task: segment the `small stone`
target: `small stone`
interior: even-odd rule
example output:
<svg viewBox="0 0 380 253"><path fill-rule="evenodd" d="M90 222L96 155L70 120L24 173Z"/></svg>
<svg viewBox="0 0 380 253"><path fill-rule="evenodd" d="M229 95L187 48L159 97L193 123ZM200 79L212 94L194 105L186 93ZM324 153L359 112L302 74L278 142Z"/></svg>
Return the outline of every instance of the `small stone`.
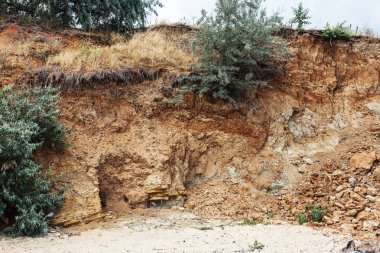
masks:
<svg viewBox="0 0 380 253"><path fill-rule="evenodd" d="M339 227L345 232L352 232L354 230L354 226L357 224L343 224Z"/></svg>
<svg viewBox="0 0 380 253"><path fill-rule="evenodd" d="M363 228L365 229L369 229L369 230L374 228L378 228L380 224L380 222L378 221L372 220L368 220L370 221L364 221L363 224Z"/></svg>
<svg viewBox="0 0 380 253"><path fill-rule="evenodd" d="M360 195L354 192L350 192L350 196L352 200L359 202L361 202L363 199Z"/></svg>
<svg viewBox="0 0 380 253"><path fill-rule="evenodd" d="M345 173L341 170L335 170L332 174L332 176L337 176L342 175Z"/></svg>
<svg viewBox="0 0 380 253"><path fill-rule="evenodd" d="M372 202L375 202L376 201L376 197L370 196L372 195L367 195L366 198L367 199Z"/></svg>
<svg viewBox="0 0 380 253"><path fill-rule="evenodd" d="M370 152L364 152L353 155L350 160L350 164L354 169L361 170L367 170L371 169L376 159L376 152L374 151Z"/></svg>
<svg viewBox="0 0 380 253"><path fill-rule="evenodd" d="M354 187L356 183L356 179L351 177L351 179L350 177L348 181L351 186Z"/></svg>
<svg viewBox="0 0 380 253"><path fill-rule="evenodd" d="M308 157L304 157L303 160L306 164L311 165L313 164L313 160L312 159Z"/></svg>
<svg viewBox="0 0 380 253"><path fill-rule="evenodd" d="M354 192L360 194L364 195L365 193L365 189L361 187L355 187L354 190Z"/></svg>
<svg viewBox="0 0 380 253"><path fill-rule="evenodd" d="M346 209L344 205L338 202L336 202L333 204L343 210L345 210Z"/></svg>
<svg viewBox="0 0 380 253"><path fill-rule="evenodd" d="M339 185L336 189L336 192L342 192L340 191L344 190L344 186L343 185Z"/></svg>
<svg viewBox="0 0 380 253"><path fill-rule="evenodd" d="M370 215L367 211L363 211L359 213L356 218L358 221L362 221L368 219Z"/></svg>
<svg viewBox="0 0 380 253"><path fill-rule="evenodd" d="M374 196L378 194L377 191L377 189L373 187L370 187L366 189L366 192L370 195Z"/></svg>
<svg viewBox="0 0 380 253"><path fill-rule="evenodd" d="M334 216L332 219L332 220L334 223L338 223L340 220L340 216Z"/></svg>
<svg viewBox="0 0 380 253"><path fill-rule="evenodd" d="M301 174L303 174L307 172L306 166L303 165L299 167L298 166L297 171Z"/></svg>
<svg viewBox="0 0 380 253"><path fill-rule="evenodd" d="M350 210L346 212L346 216L353 217L354 216L359 212L355 209L351 209L353 210Z"/></svg>

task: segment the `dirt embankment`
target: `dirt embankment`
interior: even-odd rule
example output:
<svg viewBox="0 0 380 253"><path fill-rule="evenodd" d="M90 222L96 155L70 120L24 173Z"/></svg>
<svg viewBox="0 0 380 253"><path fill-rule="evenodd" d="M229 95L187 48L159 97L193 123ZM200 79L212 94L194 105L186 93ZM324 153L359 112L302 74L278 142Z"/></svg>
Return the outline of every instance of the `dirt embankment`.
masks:
<svg viewBox="0 0 380 253"><path fill-rule="evenodd" d="M180 73L174 69L160 69L160 74L153 79L127 85L111 83L100 84L86 89L66 91L62 94L62 120L71 130L71 145L65 154L58 156L51 154L42 159L46 163L55 163L66 176L66 180L73 183L73 190L69 193L64 207L54 221L59 224L70 225L102 218L104 211L131 212L136 208L152 208L180 206L199 215L218 217L226 216L260 219L272 211L284 218L292 220L310 204L321 204L330 210L325 223L352 233L364 231L369 235L375 235L380 226L380 199L378 195L380 184L380 150L379 146L380 126L380 41L362 37L347 41L325 42L317 35L310 33L299 34L292 32L286 35L292 57L285 63L283 75L272 80L270 87L250 96L238 113L227 103L187 98L182 106L176 107L169 102L173 80ZM175 37L183 47L183 38L189 38L190 31L176 31ZM5 29L0 35L4 37Z"/></svg>

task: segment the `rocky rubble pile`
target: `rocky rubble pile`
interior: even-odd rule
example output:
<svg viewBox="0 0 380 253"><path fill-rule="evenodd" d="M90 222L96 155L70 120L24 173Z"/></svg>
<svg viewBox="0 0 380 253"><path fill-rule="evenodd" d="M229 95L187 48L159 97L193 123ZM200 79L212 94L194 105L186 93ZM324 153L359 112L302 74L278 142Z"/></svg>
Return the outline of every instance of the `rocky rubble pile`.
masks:
<svg viewBox="0 0 380 253"><path fill-rule="evenodd" d="M304 211L309 206L320 204L322 206L328 208L328 213L324 218L327 224L347 232L357 235L363 232L378 237L380 236L380 199L379 195L380 183L380 154L373 151L354 154L350 159L347 167L344 167L339 164L324 164L320 171L311 173L299 186L298 188L291 191L283 191L278 197L283 215L290 219L295 219L299 213Z"/></svg>

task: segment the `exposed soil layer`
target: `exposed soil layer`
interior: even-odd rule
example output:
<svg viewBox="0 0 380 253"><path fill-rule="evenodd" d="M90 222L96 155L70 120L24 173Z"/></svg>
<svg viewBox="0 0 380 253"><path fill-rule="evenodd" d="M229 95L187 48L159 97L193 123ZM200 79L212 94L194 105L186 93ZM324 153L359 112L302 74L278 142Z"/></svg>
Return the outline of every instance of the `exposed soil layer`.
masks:
<svg viewBox="0 0 380 253"><path fill-rule="evenodd" d="M70 139L71 145L63 155L47 154L42 160L46 163L55 163L68 181L73 183L73 190L69 192L64 208L54 219L57 224L69 225L85 223L102 218L105 211L127 213L136 208L162 208L183 206L187 210L202 216L222 217L227 216L260 220L270 212L278 213L283 219L293 220L309 205L321 204L329 209L325 223L352 233L374 237L379 234L380 206L379 190L380 184L380 126L380 45L379 40L363 37L347 41L325 41L314 33L298 33L291 31L285 35L292 56L284 65L284 74L270 80L270 87L248 95L237 112L229 103L186 96L182 105L176 108L171 101L173 78L184 73L163 69L157 78L140 80L129 84L121 85L109 80L81 90L69 90L62 93L62 121L71 131ZM1 73L0 79L4 85L16 80L25 69L14 68ZM4 43L14 28L23 35L22 28L9 26L0 33L0 43ZM175 31L179 43L183 43L189 36L186 30ZM37 70L44 65L38 61L30 70ZM171 32L166 26L163 32Z"/></svg>

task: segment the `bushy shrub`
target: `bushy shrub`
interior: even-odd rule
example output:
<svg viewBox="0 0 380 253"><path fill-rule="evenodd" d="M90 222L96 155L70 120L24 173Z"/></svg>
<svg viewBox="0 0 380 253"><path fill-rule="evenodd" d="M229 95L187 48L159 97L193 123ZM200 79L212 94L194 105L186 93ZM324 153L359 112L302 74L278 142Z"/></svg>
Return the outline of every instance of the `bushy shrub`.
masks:
<svg viewBox="0 0 380 253"><path fill-rule="evenodd" d="M327 22L325 29L322 34L323 38L327 39L328 40L335 40L339 39L344 40L350 40L353 35L352 31L351 31L350 27L345 26L345 22L341 22L343 23L339 23L335 26L330 26Z"/></svg>
<svg viewBox="0 0 380 253"><path fill-rule="evenodd" d="M66 129L58 123L59 111L56 107L59 99L56 89L49 88L24 88L17 90L10 88L0 90L0 213L0 217L6 222L15 218L13 226L14 235L24 235L33 236L46 232L47 223L44 218L47 212L60 207L64 198L64 188L55 193L51 191L59 182L59 178L52 181L50 173L43 173L40 168L33 159L33 155L38 148L44 147L59 150L63 149L66 133ZM11 213L14 217L9 217Z"/></svg>
<svg viewBox="0 0 380 253"><path fill-rule="evenodd" d="M265 10L261 8L262 0L218 0L216 6L215 15L209 15L203 10L202 17L198 22L199 30L195 44L195 48L200 51L199 65L197 69L200 73L189 78L187 77L177 81L185 84L183 92L192 91L201 96L206 95L211 95L215 97L230 101L237 107L237 97L243 95L245 90L257 88L266 84L263 80L267 77L268 73L272 74L279 71L280 67L276 64L277 60L283 58L286 54L286 48L284 43L278 38L272 36L273 29L279 26L281 22L281 18L276 14L268 17Z"/></svg>

